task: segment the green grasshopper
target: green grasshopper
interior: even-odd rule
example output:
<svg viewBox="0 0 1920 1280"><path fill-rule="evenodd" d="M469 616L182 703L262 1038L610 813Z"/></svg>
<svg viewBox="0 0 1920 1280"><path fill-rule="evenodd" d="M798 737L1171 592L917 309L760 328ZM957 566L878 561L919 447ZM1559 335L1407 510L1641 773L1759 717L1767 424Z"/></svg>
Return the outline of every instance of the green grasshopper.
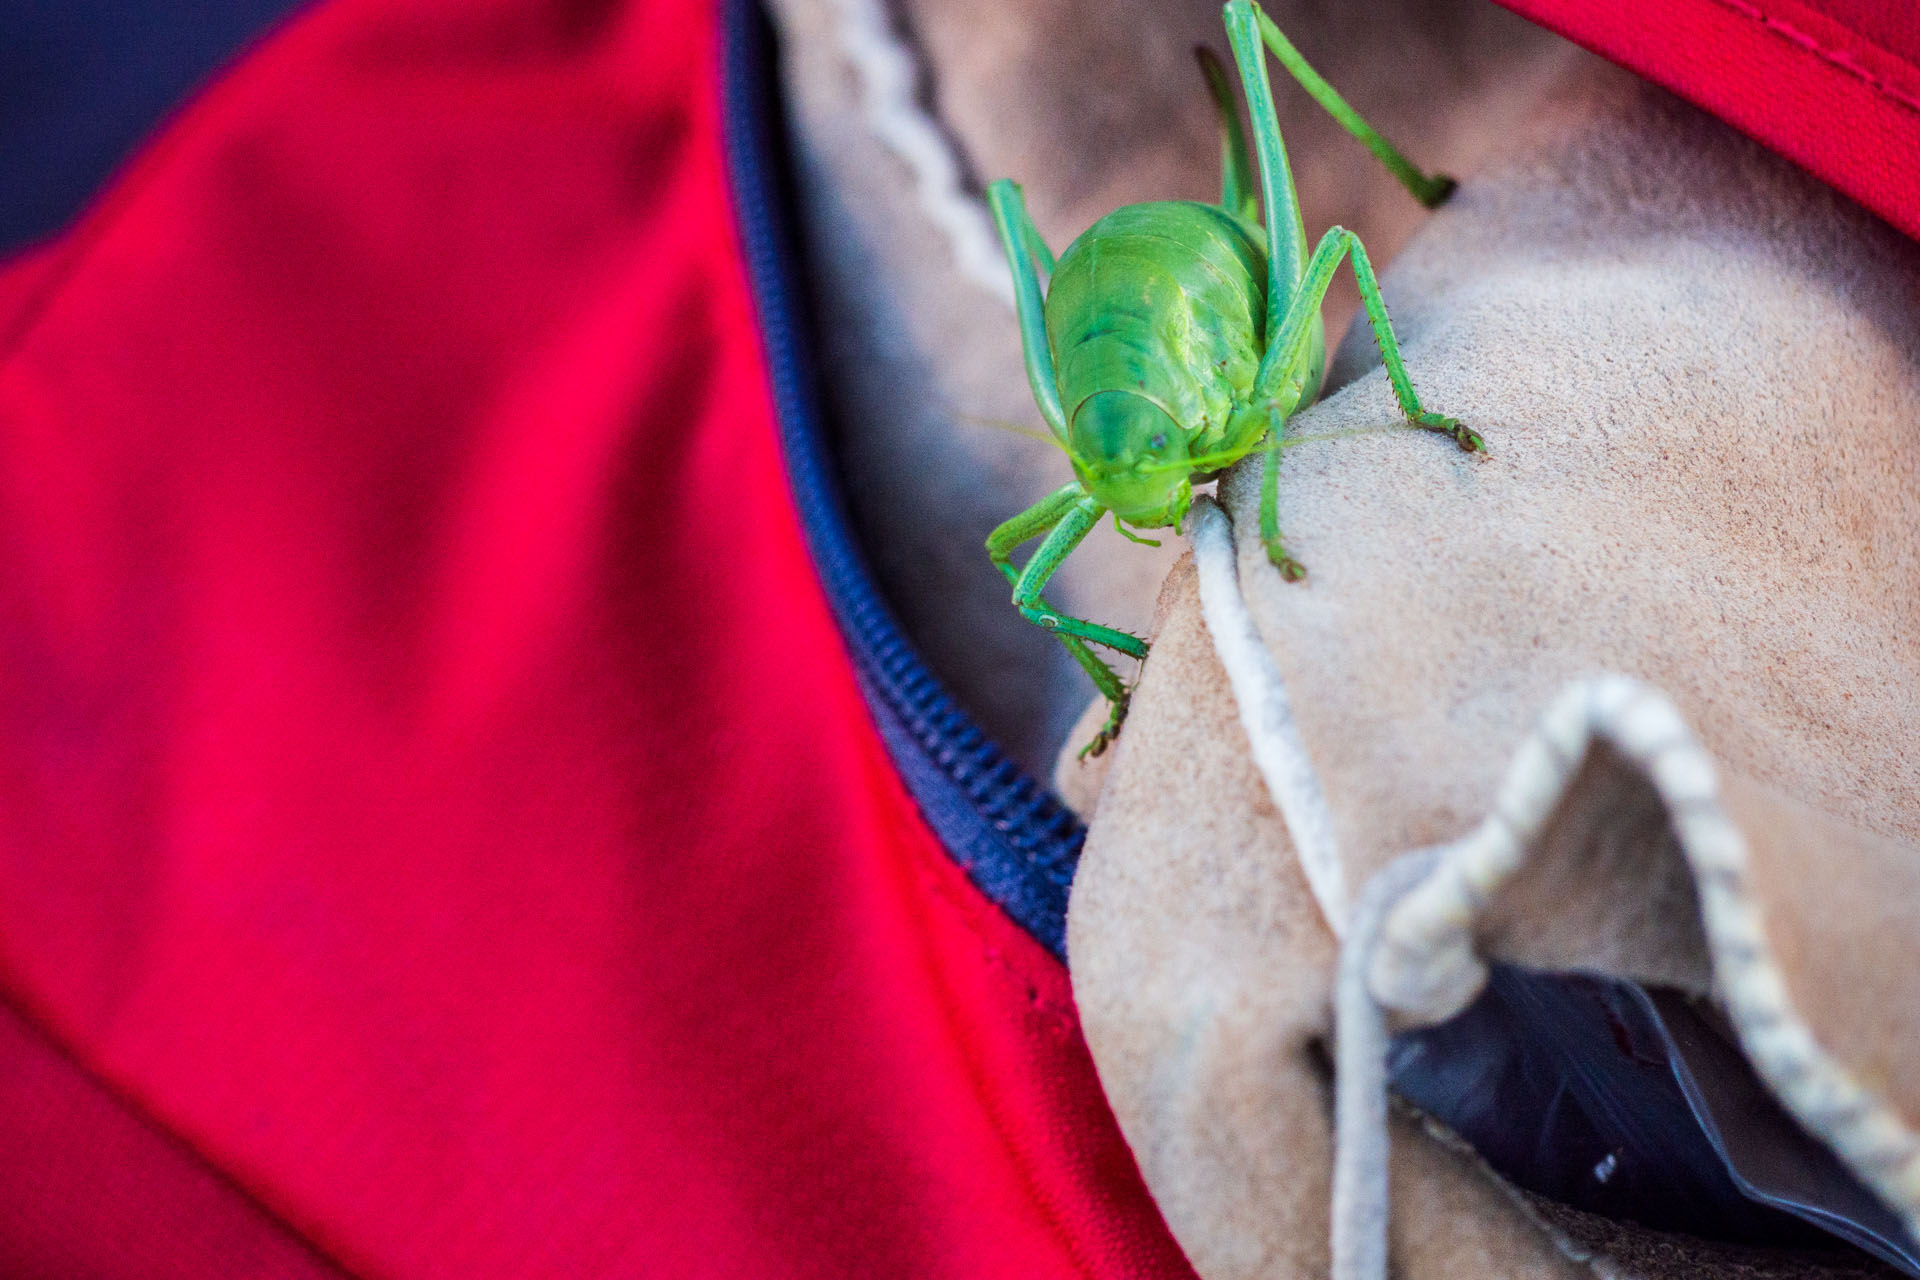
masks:
<svg viewBox="0 0 1920 1280"><path fill-rule="evenodd" d="M1357 236L1337 226L1306 256L1304 224L1277 119L1263 45L1321 106L1363 143L1424 206L1434 207L1452 193L1452 179L1424 173L1407 161L1318 75L1253 0L1231 0L1223 14L1251 115L1260 182L1256 198L1242 126L1223 67L1208 50L1197 51L1222 127L1222 196L1218 205L1163 201L1124 206L1094 223L1056 261L1026 211L1020 187L1005 178L989 186L989 202L1011 267L1028 379L1046 424L1071 461L1076 479L994 529L986 544L991 559L1012 585L1012 602L1028 620L1056 634L1110 704L1107 721L1080 755L1103 753L1125 718L1129 690L1092 644L1144 659L1148 646L1140 636L1058 613L1041 597L1048 580L1105 513L1112 512L1117 529L1181 529L1193 488L1257 449L1265 453L1259 525L1269 559L1289 582L1305 577L1304 567L1282 546L1277 517L1278 463L1285 421L1319 396L1327 360L1321 305L1339 263L1348 256L1396 398L1410 425L1447 435L1466 452L1485 448L1479 436L1455 420L1423 409L1406 373L1371 264ZM1015 548L1045 534L1044 541L1022 569L1010 563ZM1050 281L1043 300L1035 262Z"/></svg>

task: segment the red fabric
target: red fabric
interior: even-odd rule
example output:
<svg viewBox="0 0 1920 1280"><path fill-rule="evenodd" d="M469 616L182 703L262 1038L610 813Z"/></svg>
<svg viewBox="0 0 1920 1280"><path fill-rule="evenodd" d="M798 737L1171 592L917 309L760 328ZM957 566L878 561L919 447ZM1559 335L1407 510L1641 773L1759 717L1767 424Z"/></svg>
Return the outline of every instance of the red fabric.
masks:
<svg viewBox="0 0 1920 1280"><path fill-rule="evenodd" d="M225 1273L493 1276L1187 1276L1142 1187L1093 1077L1060 967L968 886L919 819L872 729L801 543L783 471L723 164L716 19L699 0L335 0L289 27L180 117L73 234L0 275L0 991L28 1020L0 1049L6 1105L73 1117L43 1126L61 1177L7 1176L0 1273L59 1274L46 1260L133 1219L176 1212L211 1222L214 1253L273 1235ZM125 1275L170 1273L130 1230Z"/></svg>
<svg viewBox="0 0 1920 1280"><path fill-rule="evenodd" d="M1508 7L1695 102L1857 200L1911 236L1920 237L1920 3L1901 0L1500 0Z"/></svg>
<svg viewBox="0 0 1920 1280"><path fill-rule="evenodd" d="M342 1280L341 1276L256 1203L61 1054L13 1009L0 1004L0 1170L4 1170L4 1194L0 1194L0 1274L11 1280L78 1280L95 1277L139 1277L143 1280Z"/></svg>

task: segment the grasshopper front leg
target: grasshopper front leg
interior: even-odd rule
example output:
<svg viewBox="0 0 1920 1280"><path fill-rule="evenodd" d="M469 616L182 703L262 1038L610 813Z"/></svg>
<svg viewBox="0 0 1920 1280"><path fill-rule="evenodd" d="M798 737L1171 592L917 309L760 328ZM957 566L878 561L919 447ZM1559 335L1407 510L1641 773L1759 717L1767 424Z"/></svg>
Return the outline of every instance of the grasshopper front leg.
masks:
<svg viewBox="0 0 1920 1280"><path fill-rule="evenodd" d="M1145 641L1133 635L1058 613L1040 595L1053 573L1106 511L1076 483L1065 486L995 529L986 542L989 556L1013 587L1012 600L1023 616L1055 634L1109 703L1109 715L1102 728L1080 753L1082 758L1100 755L1117 735L1127 712L1129 691L1111 667L1090 649L1090 641L1142 659L1148 650ZM1021 544L1044 533L1047 537L1023 570L1014 569L1010 554Z"/></svg>

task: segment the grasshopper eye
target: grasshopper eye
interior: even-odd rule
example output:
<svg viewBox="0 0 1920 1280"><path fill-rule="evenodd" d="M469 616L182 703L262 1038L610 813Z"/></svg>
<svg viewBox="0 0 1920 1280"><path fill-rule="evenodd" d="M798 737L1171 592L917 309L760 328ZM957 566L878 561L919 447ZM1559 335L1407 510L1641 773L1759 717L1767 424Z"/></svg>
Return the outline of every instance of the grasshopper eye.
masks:
<svg viewBox="0 0 1920 1280"><path fill-rule="evenodd" d="M1166 433L1157 433L1148 442L1150 450L1157 452L1165 448L1167 441Z"/></svg>

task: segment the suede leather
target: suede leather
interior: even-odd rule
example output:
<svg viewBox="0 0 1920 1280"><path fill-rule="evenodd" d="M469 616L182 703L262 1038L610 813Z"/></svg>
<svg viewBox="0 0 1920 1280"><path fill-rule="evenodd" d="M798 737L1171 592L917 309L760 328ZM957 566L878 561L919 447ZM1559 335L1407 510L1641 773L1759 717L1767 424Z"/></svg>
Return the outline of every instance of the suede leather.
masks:
<svg viewBox="0 0 1920 1280"><path fill-rule="evenodd" d="M1920 795L1909 745L1920 728L1920 432L1920 248L1701 113L1611 70L1565 85L1512 160L1468 182L1408 247L1385 283L1411 375L1427 406L1468 420L1489 442L1485 458L1392 427L1396 410L1364 331L1345 344L1335 370L1347 386L1297 421L1301 434L1361 433L1288 451L1281 475L1281 526L1312 577L1290 586L1268 567L1257 538L1257 462L1223 481L1247 602L1281 670L1330 801L1350 885L1404 851L1463 836L1485 814L1514 747L1564 681L1612 669L1668 693L1722 767L1728 808L1747 837L1762 908L1790 992L1819 1039L1909 1123L1920 1114L1920 1021L1906 992L1920 936ZM1113 761L1087 771L1063 757L1062 784L1093 816L1069 917L1070 965L1091 1048L1123 1127L1175 1235L1206 1278L1324 1276L1330 1142L1322 1058L1333 947L1257 773L1184 569L1164 589L1157 638ZM1496 903L1480 945L1497 957L1706 986L1710 981L1667 829L1619 769L1586 769L1537 850L1537 866ZM1560 1219L1552 1231L1404 1123L1395 1135L1393 1234L1395 1273L1417 1280L1572 1273L1554 1238L1606 1276L1851 1275L1792 1255L1758 1259Z"/></svg>

